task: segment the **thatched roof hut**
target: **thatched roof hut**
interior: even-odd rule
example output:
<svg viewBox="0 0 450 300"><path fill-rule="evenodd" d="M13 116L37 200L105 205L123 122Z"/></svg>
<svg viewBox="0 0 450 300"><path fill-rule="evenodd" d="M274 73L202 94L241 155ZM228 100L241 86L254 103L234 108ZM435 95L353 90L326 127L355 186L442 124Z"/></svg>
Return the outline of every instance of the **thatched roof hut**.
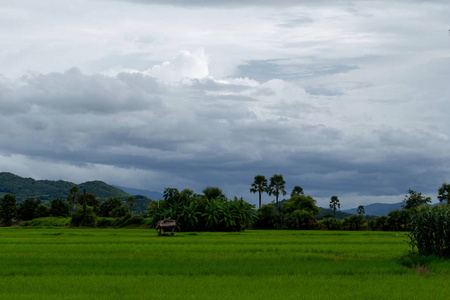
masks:
<svg viewBox="0 0 450 300"><path fill-rule="evenodd" d="M167 235L169 234L173 236L174 234L175 229L179 230L179 228L176 224L176 221L174 220L169 219L165 219L159 221L156 226L155 229L159 229L158 234L159 236L163 235Z"/></svg>

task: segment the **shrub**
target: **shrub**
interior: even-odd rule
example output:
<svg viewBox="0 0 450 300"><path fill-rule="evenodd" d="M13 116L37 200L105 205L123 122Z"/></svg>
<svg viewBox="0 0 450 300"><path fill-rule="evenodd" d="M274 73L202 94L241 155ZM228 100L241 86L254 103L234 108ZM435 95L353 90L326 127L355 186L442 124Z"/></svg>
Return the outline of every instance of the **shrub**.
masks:
<svg viewBox="0 0 450 300"><path fill-rule="evenodd" d="M119 224L119 227L124 227L132 225L142 225L144 221L145 220L141 217L137 215L134 215L126 219L124 219L124 221Z"/></svg>
<svg viewBox="0 0 450 300"><path fill-rule="evenodd" d="M105 217L101 217L97 219L96 227L103 228L112 227L114 226L117 219L115 218Z"/></svg>
<svg viewBox="0 0 450 300"><path fill-rule="evenodd" d="M26 221L21 224L21 226L28 227L41 227L39 226L48 227L66 227L70 225L71 219L72 218L66 217L43 217L41 218L36 218L32 220Z"/></svg>
<svg viewBox="0 0 450 300"><path fill-rule="evenodd" d="M419 255L437 255L441 257L450 255L450 205L439 205L434 207L425 206L419 207L416 212L412 214L411 220L409 224L410 231L409 235L410 239L410 244L414 253L415 248L417 248Z"/></svg>

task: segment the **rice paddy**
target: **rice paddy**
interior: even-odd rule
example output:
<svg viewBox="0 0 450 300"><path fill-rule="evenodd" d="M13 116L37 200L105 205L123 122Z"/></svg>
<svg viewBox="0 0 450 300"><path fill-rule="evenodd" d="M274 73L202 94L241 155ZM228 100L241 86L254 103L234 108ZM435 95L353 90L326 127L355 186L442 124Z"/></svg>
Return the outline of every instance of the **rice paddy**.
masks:
<svg viewBox="0 0 450 300"><path fill-rule="evenodd" d="M131 229L72 229L0 228L0 299L160 299L164 298L181 299L345 299L352 298L375 299L449 299L450 295L448 287L450 271L450 263L446 260L434 260L421 271L403 266L397 259L409 250L403 234L395 232L301 231L248 231L241 233L178 233L173 237L158 237L155 230Z"/></svg>

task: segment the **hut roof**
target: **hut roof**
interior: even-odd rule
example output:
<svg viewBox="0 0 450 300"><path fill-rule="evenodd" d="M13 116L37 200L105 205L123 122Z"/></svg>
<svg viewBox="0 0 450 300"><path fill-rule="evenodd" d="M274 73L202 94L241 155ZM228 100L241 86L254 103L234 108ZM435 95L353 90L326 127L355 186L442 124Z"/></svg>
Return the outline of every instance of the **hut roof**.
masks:
<svg viewBox="0 0 450 300"><path fill-rule="evenodd" d="M160 221L159 220L157 227L170 227L177 226L175 220L165 219Z"/></svg>

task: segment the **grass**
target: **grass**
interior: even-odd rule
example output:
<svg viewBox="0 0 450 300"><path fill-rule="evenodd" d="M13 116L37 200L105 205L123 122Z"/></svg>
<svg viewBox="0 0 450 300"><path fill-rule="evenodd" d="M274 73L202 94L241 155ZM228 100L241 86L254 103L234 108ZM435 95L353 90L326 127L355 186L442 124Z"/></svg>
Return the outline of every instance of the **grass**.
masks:
<svg viewBox="0 0 450 300"><path fill-rule="evenodd" d="M449 299L448 280L450 265L448 261L431 259L424 262L427 272L420 272L407 263L400 263L399 258L409 249L401 233L383 232L281 231L247 231L243 233L176 233L175 237L157 237L155 230L113 229L63 229L0 228L0 299L160 299L164 298L181 299L330 299L362 298L367 299Z"/></svg>

